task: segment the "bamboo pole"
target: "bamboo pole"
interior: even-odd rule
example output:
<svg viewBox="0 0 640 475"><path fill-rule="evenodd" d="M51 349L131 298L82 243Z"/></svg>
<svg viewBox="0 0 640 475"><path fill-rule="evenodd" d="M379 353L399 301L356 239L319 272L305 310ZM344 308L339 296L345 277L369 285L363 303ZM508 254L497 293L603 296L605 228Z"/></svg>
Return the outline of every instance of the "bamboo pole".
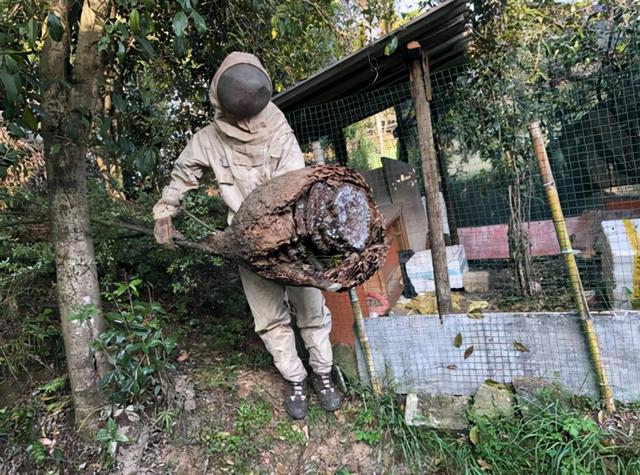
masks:
<svg viewBox="0 0 640 475"><path fill-rule="evenodd" d="M413 41L408 44L407 48L412 60L410 64L410 79L411 89L415 110L422 162L427 212L429 237L431 248L436 296L440 318L449 313L451 308L451 293L447 265L446 247L442 223L442 212L440 208L440 181L437 156L434 142L430 106L430 102L432 98L429 71L428 59L421 48L420 43Z"/></svg>
<svg viewBox="0 0 640 475"><path fill-rule="evenodd" d="M359 341L362 347L363 352L371 384L374 394L378 395L381 394L381 385L376 372L371 347L367 335L362 312L356 290L355 288L350 288L348 291L356 324Z"/></svg>
<svg viewBox="0 0 640 475"><path fill-rule="evenodd" d="M568 270L576 304L591 357L596 373L602 399L608 412L615 412L615 404L602 359L598 340L583 289L574 253L572 249L568 231L546 151L543 135L538 120L529 124L529 131L534 147L534 151L538 161L543 184L552 214L552 218L561 250Z"/></svg>

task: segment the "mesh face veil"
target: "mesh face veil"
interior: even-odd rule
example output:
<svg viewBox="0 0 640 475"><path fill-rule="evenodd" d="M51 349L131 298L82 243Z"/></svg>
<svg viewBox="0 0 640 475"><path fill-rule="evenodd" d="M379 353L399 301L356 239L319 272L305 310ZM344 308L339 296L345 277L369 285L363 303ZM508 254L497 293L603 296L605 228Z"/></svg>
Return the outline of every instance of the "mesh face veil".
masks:
<svg viewBox="0 0 640 475"><path fill-rule="evenodd" d="M272 91L270 78L262 70L250 64L237 64L227 69L220 77L217 87L217 94L222 110L235 118L244 119L254 116L264 109L269 102Z"/></svg>

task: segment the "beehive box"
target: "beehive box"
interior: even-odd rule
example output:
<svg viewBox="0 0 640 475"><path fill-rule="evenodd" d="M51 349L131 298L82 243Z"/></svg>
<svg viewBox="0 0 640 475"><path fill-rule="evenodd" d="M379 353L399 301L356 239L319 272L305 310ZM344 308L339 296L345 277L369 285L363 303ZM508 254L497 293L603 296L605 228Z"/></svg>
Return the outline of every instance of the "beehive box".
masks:
<svg viewBox="0 0 640 475"><path fill-rule="evenodd" d="M603 238L601 243L602 251L602 262L603 276L607 289L611 307L615 309L631 309L640 306L640 219L602 221Z"/></svg>
<svg viewBox="0 0 640 475"><path fill-rule="evenodd" d="M431 250L417 252L406 264L407 274L417 293L429 292L435 290L435 286L433 266ZM464 247L460 245L446 247L447 263L450 285L451 289L458 289L463 288L463 274L468 271L468 265L465 254Z"/></svg>

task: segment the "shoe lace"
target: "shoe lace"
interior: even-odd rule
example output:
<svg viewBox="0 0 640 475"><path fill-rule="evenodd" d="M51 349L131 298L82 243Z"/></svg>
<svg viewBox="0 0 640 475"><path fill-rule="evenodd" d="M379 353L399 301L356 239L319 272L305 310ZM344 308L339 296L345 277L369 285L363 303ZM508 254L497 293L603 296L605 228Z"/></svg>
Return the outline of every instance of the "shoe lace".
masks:
<svg viewBox="0 0 640 475"><path fill-rule="evenodd" d="M322 386L321 390L323 393L329 391L333 392L334 388L331 381L330 375L319 375Z"/></svg>
<svg viewBox="0 0 640 475"><path fill-rule="evenodd" d="M292 394L291 398L292 401L298 399L304 400L306 396L304 394L304 388L302 382L298 383L294 382L293 384L292 382L293 390L293 396Z"/></svg>

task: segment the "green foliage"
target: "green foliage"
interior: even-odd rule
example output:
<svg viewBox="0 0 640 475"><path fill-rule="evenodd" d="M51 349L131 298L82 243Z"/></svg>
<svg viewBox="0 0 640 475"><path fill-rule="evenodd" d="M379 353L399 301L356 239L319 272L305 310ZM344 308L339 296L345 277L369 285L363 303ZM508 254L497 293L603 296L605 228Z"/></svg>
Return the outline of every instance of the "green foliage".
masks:
<svg viewBox="0 0 640 475"><path fill-rule="evenodd" d="M33 426L36 415L36 411L28 405L22 406L4 407L0 409L0 441L7 442L12 438L20 442L29 441L37 436L33 429Z"/></svg>
<svg viewBox="0 0 640 475"><path fill-rule="evenodd" d="M202 435L201 440L206 446L208 451L212 454L235 454L247 445L248 445L246 439L242 436L238 434L232 434L228 432L216 430L215 429Z"/></svg>
<svg viewBox="0 0 640 475"><path fill-rule="evenodd" d="M231 457L234 466L238 473L250 472L249 467L255 467L255 459L264 445L270 445L271 442L266 431L267 426L271 423L272 416L269 404L264 401L243 401L237 409L233 429L229 431L213 428L201 434L200 441L204 443L210 453L226 457Z"/></svg>
<svg viewBox="0 0 640 475"><path fill-rule="evenodd" d="M92 344L93 350L105 352L113 368L98 383L99 388L107 390L109 398L114 402L121 405L136 403L142 406L155 403L164 396L165 389L163 382L169 381L174 367L170 360L170 355L177 346L176 337L172 335L166 336L162 333L167 316L160 304L138 301L141 279L135 279L118 284L113 291L105 295L106 300L115 307L115 311L104 312L108 327Z"/></svg>
<svg viewBox="0 0 640 475"><path fill-rule="evenodd" d="M381 441L382 435L382 430L376 419L372 407L367 407L365 402L365 408L359 412L355 420L353 432L357 441L361 441L366 443L369 445L376 445Z"/></svg>
<svg viewBox="0 0 640 475"><path fill-rule="evenodd" d="M64 410L70 406L71 399L67 391L67 376L59 376L39 386L31 393L27 399L19 401L8 407L0 407L0 445L2 456L9 460L13 455L26 454L26 461L34 472L60 464L63 458L61 448L46 437L56 438L51 432L52 421L60 417ZM26 470L24 464L21 469Z"/></svg>
<svg viewBox="0 0 640 475"><path fill-rule="evenodd" d="M129 438L124 433L122 428L118 426L115 420L109 417L105 426L99 430L96 436L96 441L102 445L105 451L104 465L109 466L113 463L119 445L129 443Z"/></svg>
<svg viewBox="0 0 640 475"><path fill-rule="evenodd" d="M130 197L163 183L171 161L176 157L193 130L205 125L213 117L207 94L208 83L222 60L231 50L255 53L264 63L272 78L276 92L309 76L404 21L395 14L392 1L381 0L360 5L356 2L346 4L330 0L272 0L257 2L249 0L202 2L195 0L168 0L156 1L123 0L113 3L114 13L106 20L104 35L98 43L97 50L105 59L107 79L100 94L112 105L95 117L95 135L90 145L95 160L101 160L106 180ZM0 106L11 133L18 136L38 131L42 112L40 93L39 58L46 35L59 42L71 29L40 0L17 2L0 0ZM1 166L15 164L14 157L5 157L11 160Z"/></svg>
<svg viewBox="0 0 640 475"><path fill-rule="evenodd" d="M306 443L307 439L306 435L296 426L290 422L284 421L278 423L276 428L278 434L280 438L289 444L294 445L303 445Z"/></svg>
<svg viewBox="0 0 640 475"><path fill-rule="evenodd" d="M531 403L527 403L527 411L520 415L495 419L471 416L472 425L468 439L405 424L403 413L394 395L386 394L376 397L367 391L357 390L357 394L362 398L363 406L356 415L353 427L354 434L367 434L362 440L375 446L390 441L395 456L415 473L434 473L481 474L489 470L494 473L521 474L555 473L560 474L617 474L638 473L640 466L637 456L637 443L629 441L621 445L612 445L611 435L603 431L588 413L567 406L566 399L554 399L557 393L541 394L534 411ZM370 436L379 433L379 438Z"/></svg>
<svg viewBox="0 0 640 475"><path fill-rule="evenodd" d="M158 412L155 419L156 424L158 425L167 436L171 434L174 427L176 423L176 414L173 410L165 409Z"/></svg>
<svg viewBox="0 0 640 475"><path fill-rule="evenodd" d="M235 427L236 431L245 434L250 434L266 426L271 421L272 415L270 406L264 401L258 401L254 403L248 402L241 403L236 412Z"/></svg>
<svg viewBox="0 0 640 475"><path fill-rule="evenodd" d="M3 340L0 344L0 375L6 370L14 379L18 380L25 374L29 374L36 362L38 366L50 367L52 363L59 363L59 357L62 350L62 344L59 327L55 320L56 315L48 308L34 316L30 315L15 323L17 328L14 334Z"/></svg>
<svg viewBox="0 0 640 475"><path fill-rule="evenodd" d="M359 171L363 172L375 168L375 161L380 159L376 152L376 148L368 132L369 131L368 122L364 121L346 127L344 130L347 141L350 146L349 159L349 166Z"/></svg>
<svg viewBox="0 0 640 475"><path fill-rule="evenodd" d="M9 168L15 165L22 159L27 155L23 150L17 149L8 144L0 143L0 179L3 179L6 175Z"/></svg>
<svg viewBox="0 0 640 475"><path fill-rule="evenodd" d="M490 420L485 418L475 418L477 441L474 446L474 455L491 465L499 473L548 473L573 474L610 473L610 467L624 462L616 457L615 450L609 450L603 445L606 435L590 417L576 410L567 408L555 401L548 401L530 417L515 419Z"/></svg>
<svg viewBox="0 0 640 475"><path fill-rule="evenodd" d="M437 133L445 148L453 148L468 159L475 153L492 165L497 177L508 178L515 171L525 168L532 158L526 126L534 119L543 119L550 131L559 126L558 121L575 112L571 98L577 84L584 78L601 76L609 72L619 72L631 64L638 63L637 37L640 33L639 6L614 1L602 0L591 4L545 1L532 3L515 0L486 0L481 2L476 21L476 40L467 69L448 88L453 95L453 103L447 107L445 116L436 122ZM595 104L600 100L595 89L583 102Z"/></svg>

